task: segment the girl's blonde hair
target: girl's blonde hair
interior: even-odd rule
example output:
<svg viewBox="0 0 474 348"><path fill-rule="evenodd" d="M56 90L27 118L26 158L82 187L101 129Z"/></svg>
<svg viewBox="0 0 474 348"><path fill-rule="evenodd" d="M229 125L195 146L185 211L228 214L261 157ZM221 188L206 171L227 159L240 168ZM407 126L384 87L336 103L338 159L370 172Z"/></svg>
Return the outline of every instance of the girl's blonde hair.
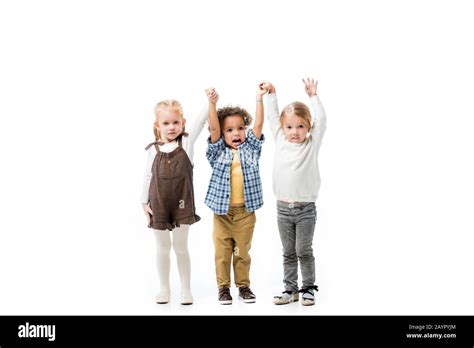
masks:
<svg viewBox="0 0 474 348"><path fill-rule="evenodd" d="M160 101L155 107L154 111L156 122L158 122L158 120L159 112L163 110L169 109L178 113L181 118L183 117L183 112L181 104L176 100L174 99L168 99L166 100ZM154 134L157 141L160 139L160 131L159 133L154 125L153 130ZM185 131L183 126L183 133Z"/></svg>
<svg viewBox="0 0 474 348"><path fill-rule="evenodd" d="M293 116L297 116L303 119L303 123L310 131L312 124L312 117L309 109L304 103L298 102L294 102L289 104L285 107L281 113L280 118L280 125L282 128L283 124L283 118L286 116L292 117Z"/></svg>

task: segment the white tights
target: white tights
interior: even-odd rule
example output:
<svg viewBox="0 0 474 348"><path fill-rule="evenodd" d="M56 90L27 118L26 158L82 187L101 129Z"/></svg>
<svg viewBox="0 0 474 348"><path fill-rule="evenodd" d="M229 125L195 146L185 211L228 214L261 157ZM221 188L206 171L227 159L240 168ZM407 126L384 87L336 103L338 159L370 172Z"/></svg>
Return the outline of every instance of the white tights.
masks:
<svg viewBox="0 0 474 348"><path fill-rule="evenodd" d="M170 293L170 287L169 276L170 274L170 255L171 243L176 255L181 284L181 293L186 295L190 294L190 277L191 271L190 258L188 250L188 239L189 225L181 225L180 227L176 227L173 231L153 229L157 245L157 266L160 283L160 293ZM173 235L172 242L171 241L171 234Z"/></svg>

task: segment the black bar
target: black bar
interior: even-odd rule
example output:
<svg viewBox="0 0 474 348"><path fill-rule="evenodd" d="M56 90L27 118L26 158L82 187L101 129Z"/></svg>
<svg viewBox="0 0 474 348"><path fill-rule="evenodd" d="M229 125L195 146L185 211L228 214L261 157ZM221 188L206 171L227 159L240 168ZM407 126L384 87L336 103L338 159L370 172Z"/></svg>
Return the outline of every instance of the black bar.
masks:
<svg viewBox="0 0 474 348"><path fill-rule="evenodd" d="M163 346L180 345L220 345L225 346L236 344L244 348L249 345L275 345L280 344L291 346L307 344L311 346L323 344L354 345L359 344L426 346L439 346L444 345L474 348L474 323L472 316L1 316L0 321L0 348L22 346L99 345L107 344L132 346L150 344ZM54 341L52 327L46 325L54 325ZM29 337L41 334L44 337Z"/></svg>

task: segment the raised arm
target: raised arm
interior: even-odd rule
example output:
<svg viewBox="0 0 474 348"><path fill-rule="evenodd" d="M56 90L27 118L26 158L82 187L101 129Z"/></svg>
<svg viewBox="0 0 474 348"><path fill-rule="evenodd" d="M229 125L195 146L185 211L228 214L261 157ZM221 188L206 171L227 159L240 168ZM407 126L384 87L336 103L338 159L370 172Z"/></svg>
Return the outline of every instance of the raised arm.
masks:
<svg viewBox="0 0 474 348"><path fill-rule="evenodd" d="M311 135L317 139L317 141L321 141L322 138L326 129L326 114L318 95L317 96L317 91L318 81L310 78L307 78L302 80L305 86L305 92L309 95L312 106L313 112L313 125L311 131Z"/></svg>
<svg viewBox="0 0 474 348"><path fill-rule="evenodd" d="M210 129L211 137L211 143L214 144L219 140L221 136L221 132L220 125L217 114L216 104L218 99L218 95L214 88L206 88L206 94L208 98L209 103L208 120Z"/></svg>
<svg viewBox="0 0 474 348"><path fill-rule="evenodd" d="M196 141L200 134L205 124L208 117L208 107L206 104L206 106L202 108L197 118L193 119L191 124L189 128L186 129L188 134L189 134L189 144L190 146L194 146L195 141Z"/></svg>
<svg viewBox="0 0 474 348"><path fill-rule="evenodd" d="M264 118L263 95L267 93L268 91L268 83L267 81L263 81L258 84L256 95L256 115L255 122L253 127L253 131L257 139L260 139L262 133Z"/></svg>
<svg viewBox="0 0 474 348"><path fill-rule="evenodd" d="M267 107L268 118L270 126L271 131L273 136L276 137L277 131L279 130L280 126L279 120L280 116L277 101L276 90L273 84L267 81L266 82L266 87L268 88Z"/></svg>

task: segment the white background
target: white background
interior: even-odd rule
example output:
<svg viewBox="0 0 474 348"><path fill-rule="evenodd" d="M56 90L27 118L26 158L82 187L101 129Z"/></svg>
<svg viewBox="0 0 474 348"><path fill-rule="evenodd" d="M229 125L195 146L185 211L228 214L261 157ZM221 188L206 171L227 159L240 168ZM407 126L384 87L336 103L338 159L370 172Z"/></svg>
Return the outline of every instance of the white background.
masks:
<svg viewBox="0 0 474 348"><path fill-rule="evenodd" d="M388 314L474 314L473 246L473 182L474 54L472 42L474 27L470 1L290 1L181 1L1 1L0 6L0 152L1 156L0 205L0 314ZM154 237L146 225L139 199L146 158L145 145L152 141L153 108L158 101L170 97L180 100L189 122L206 102L204 88L214 85L221 94L221 104L237 103L254 113L255 86L261 78L275 83L281 107L294 100L308 102L300 78L311 75L319 80L319 94L327 113L328 127L320 154L321 185L314 245L319 289L317 306L305 308L298 304L277 307L271 304L272 296L282 290L281 248L276 225L275 202L271 188L273 145L266 123L264 131L267 136L261 161L265 206L258 211L252 251L251 281L258 299L255 305L218 306L215 281L211 232L212 213L203 203L211 169L204 156L207 133L204 129L195 149L195 183L197 210L203 220L190 228L194 306L179 306L179 285L174 255L172 266L172 303L156 306L153 298L158 288Z"/></svg>

